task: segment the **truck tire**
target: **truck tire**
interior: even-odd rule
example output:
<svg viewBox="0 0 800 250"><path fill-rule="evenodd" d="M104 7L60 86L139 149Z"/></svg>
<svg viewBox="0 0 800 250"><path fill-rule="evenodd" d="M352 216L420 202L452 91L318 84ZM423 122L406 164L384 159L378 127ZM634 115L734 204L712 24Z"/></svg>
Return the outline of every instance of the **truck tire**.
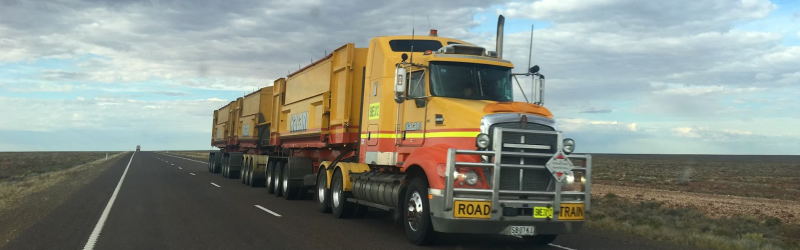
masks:
<svg viewBox="0 0 800 250"><path fill-rule="evenodd" d="M315 200L318 206L318 210L322 213L327 213L331 211L330 201L331 197L330 191L327 186L327 172L322 167L318 174L316 185L317 183L316 190Z"/></svg>
<svg viewBox="0 0 800 250"><path fill-rule="evenodd" d="M282 180L283 196L285 200L293 200L298 198L301 187L294 185L291 181L291 168L289 164L285 164L283 167L282 177L281 180Z"/></svg>
<svg viewBox="0 0 800 250"><path fill-rule="evenodd" d="M337 218L348 218L352 217L353 212L355 204L347 201L347 198L353 198L352 193L350 192L343 191L343 176L340 169L337 169L334 174L332 179L331 192L331 208L333 215Z"/></svg>
<svg viewBox="0 0 800 250"><path fill-rule="evenodd" d="M277 197L279 197L283 196L283 186L282 188L283 180L283 175L284 165L286 165L282 162L277 162L275 166L274 176L275 182L274 188L274 192Z"/></svg>
<svg viewBox="0 0 800 250"><path fill-rule="evenodd" d="M274 194L275 192L275 182L274 173L276 162L274 161L269 161L266 168L265 174L266 176L266 180L265 185L267 189L269 194Z"/></svg>
<svg viewBox="0 0 800 250"><path fill-rule="evenodd" d="M399 211L404 211L403 220L407 239L414 245L429 245L435 242L439 234L433 230L432 222L430 216L430 207L428 198L428 185L427 181L420 177L415 177L409 184L405 197L406 207Z"/></svg>
<svg viewBox="0 0 800 250"><path fill-rule="evenodd" d="M249 184L247 181L247 176L248 170L247 172L248 164L246 160L242 167L241 172L241 183L249 186Z"/></svg>
<svg viewBox="0 0 800 250"><path fill-rule="evenodd" d="M557 235L536 235L532 236L524 236L522 237L525 242L530 243L531 243L536 246L543 246L547 245L551 243L556 239Z"/></svg>

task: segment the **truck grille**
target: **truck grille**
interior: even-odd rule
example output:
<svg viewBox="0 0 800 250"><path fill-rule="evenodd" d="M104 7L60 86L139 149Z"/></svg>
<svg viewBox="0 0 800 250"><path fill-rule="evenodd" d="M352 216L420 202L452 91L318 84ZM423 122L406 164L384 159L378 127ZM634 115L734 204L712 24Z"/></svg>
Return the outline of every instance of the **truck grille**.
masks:
<svg viewBox="0 0 800 250"><path fill-rule="evenodd" d="M500 190L542 191L548 191L553 188L551 183L552 177L548 171L541 169L526 169L510 167L505 167L501 170L499 186ZM508 143L530 145L538 145L549 146L549 149L528 149L507 147L503 147L501 151L510 152L549 153L556 154L557 146L557 135L543 134L526 134L524 140L521 133L504 132L502 138L502 143ZM549 159L545 158L538 158L518 157L504 156L501 160L501 164L545 165ZM490 139L495 128L521 129L520 123L501 123L490 126ZM554 131L553 127L535 123L526 123L526 130Z"/></svg>

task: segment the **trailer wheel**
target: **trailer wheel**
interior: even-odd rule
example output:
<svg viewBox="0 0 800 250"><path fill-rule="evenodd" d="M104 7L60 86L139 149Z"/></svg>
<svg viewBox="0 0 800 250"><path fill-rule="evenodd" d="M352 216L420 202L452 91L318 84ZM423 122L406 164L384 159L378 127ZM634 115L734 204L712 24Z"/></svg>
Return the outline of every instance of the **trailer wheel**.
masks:
<svg viewBox="0 0 800 250"><path fill-rule="evenodd" d="M318 206L318 210L322 213L327 213L331 211L330 201L331 197L330 191L327 186L327 172L324 168L320 168L317 179L316 195L315 199Z"/></svg>
<svg viewBox="0 0 800 250"><path fill-rule="evenodd" d="M294 185L290 182L291 178L291 169L289 164L285 164L283 168L282 177L283 196L285 200L293 200L299 197L299 192L301 188Z"/></svg>
<svg viewBox="0 0 800 250"><path fill-rule="evenodd" d="M243 184L249 186L249 183L247 182L248 166L248 161L245 161L244 166L242 166L242 170L240 170L241 182Z"/></svg>
<svg viewBox="0 0 800 250"><path fill-rule="evenodd" d="M331 193L331 200L332 212L335 217L340 218L348 218L352 216L355 204L347 201L347 198L353 198L352 193L350 192L343 191L343 179L342 174L340 169L337 169L334 174L332 180Z"/></svg>
<svg viewBox="0 0 800 250"><path fill-rule="evenodd" d="M275 195L279 197L283 196L283 186L282 188L283 181L283 177L284 165L286 165L282 162L277 162L276 165L274 173L274 177L275 181L274 190Z"/></svg>
<svg viewBox="0 0 800 250"><path fill-rule="evenodd" d="M407 238L412 244L419 245L431 245L437 238L438 234L433 229L430 214L430 207L428 198L428 185L427 181L419 177L415 177L410 183L407 190L405 200L407 202L403 220Z"/></svg>
<svg viewBox="0 0 800 250"><path fill-rule="evenodd" d="M274 194L275 192L275 180L274 176L275 164L276 166L275 161L269 161L267 165L265 173L266 177L266 181L265 185L267 189L269 194Z"/></svg>
<svg viewBox="0 0 800 250"><path fill-rule="evenodd" d="M524 236L522 237L525 242L530 243L531 243L536 246L542 246L547 245L551 243L556 239L557 235L536 235L532 236Z"/></svg>

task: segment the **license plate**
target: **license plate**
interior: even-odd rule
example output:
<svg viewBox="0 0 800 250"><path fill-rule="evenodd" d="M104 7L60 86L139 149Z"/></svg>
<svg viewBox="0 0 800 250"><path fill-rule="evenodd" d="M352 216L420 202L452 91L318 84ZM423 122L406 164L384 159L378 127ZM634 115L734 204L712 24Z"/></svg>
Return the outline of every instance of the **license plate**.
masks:
<svg viewBox="0 0 800 250"><path fill-rule="evenodd" d="M561 206L558 218L560 219L558 220L584 220L584 208L585 208L584 204L561 204Z"/></svg>
<svg viewBox="0 0 800 250"><path fill-rule="evenodd" d="M489 219L491 216L491 202L485 201L464 201L456 200L454 203L454 218L472 218Z"/></svg>
<svg viewBox="0 0 800 250"><path fill-rule="evenodd" d="M584 204L562 204L560 208L558 219L561 220L584 220ZM549 208L545 207L533 207L533 218L553 218L554 211L552 207Z"/></svg>
<svg viewBox="0 0 800 250"><path fill-rule="evenodd" d="M510 234L514 236L524 236L535 235L535 230L534 226L511 226Z"/></svg>

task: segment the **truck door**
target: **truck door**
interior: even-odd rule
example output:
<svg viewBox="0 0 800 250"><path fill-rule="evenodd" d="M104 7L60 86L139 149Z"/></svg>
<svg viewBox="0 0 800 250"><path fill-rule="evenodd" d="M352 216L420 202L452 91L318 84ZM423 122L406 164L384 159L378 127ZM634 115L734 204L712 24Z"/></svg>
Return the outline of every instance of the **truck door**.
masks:
<svg viewBox="0 0 800 250"><path fill-rule="evenodd" d="M409 79L407 96L411 98L402 103L402 114L399 138L401 146L419 146L423 145L425 137L426 118L426 109L425 100L421 98L425 96L426 77L427 73L423 68L409 73ZM412 99L414 98L419 98L421 99Z"/></svg>

